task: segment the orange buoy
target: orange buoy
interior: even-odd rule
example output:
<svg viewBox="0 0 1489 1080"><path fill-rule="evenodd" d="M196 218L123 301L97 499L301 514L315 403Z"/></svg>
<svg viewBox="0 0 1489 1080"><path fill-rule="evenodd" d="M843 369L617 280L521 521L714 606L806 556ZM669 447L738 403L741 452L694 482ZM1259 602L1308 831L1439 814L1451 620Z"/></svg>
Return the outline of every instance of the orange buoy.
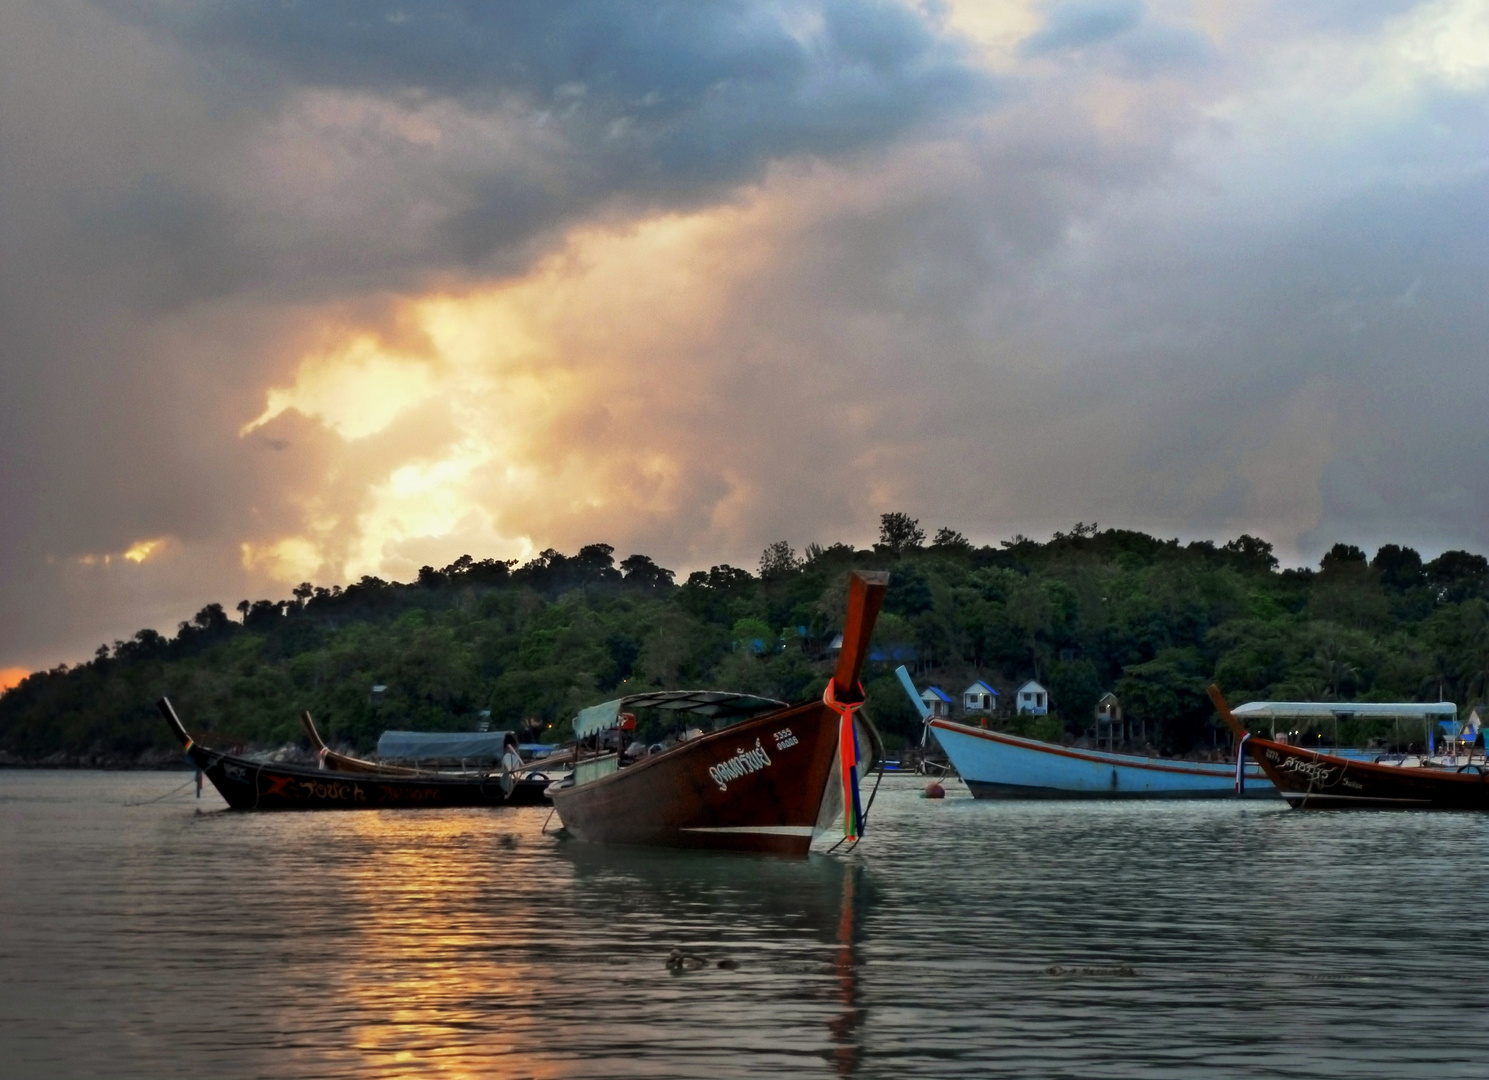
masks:
<svg viewBox="0 0 1489 1080"><path fill-rule="evenodd" d="M923 794L923 798L934 799L941 799L945 797L945 791L943 787L939 782L932 781L926 785Z"/></svg>

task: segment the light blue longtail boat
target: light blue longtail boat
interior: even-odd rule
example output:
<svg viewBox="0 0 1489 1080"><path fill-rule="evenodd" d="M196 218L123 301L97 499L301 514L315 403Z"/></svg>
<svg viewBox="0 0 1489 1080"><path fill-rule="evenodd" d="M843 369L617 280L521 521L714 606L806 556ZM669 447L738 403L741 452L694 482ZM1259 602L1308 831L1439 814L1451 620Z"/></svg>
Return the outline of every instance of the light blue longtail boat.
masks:
<svg viewBox="0 0 1489 1080"><path fill-rule="evenodd" d="M895 670L897 677L920 714L927 732L932 731L975 798L1035 799L1040 798L1211 798L1234 797L1239 793L1247 797L1277 797L1277 791L1254 760L1245 760L1244 784L1239 784L1234 765L1227 763L1191 762L1064 747L931 716L904 665Z"/></svg>
<svg viewBox="0 0 1489 1080"><path fill-rule="evenodd" d="M941 719L926 721L974 797L1016 799L1053 798L1213 798L1236 797L1235 768L1231 763L1192 762L1065 747ZM1246 762L1244 797L1276 797L1278 792L1253 761Z"/></svg>

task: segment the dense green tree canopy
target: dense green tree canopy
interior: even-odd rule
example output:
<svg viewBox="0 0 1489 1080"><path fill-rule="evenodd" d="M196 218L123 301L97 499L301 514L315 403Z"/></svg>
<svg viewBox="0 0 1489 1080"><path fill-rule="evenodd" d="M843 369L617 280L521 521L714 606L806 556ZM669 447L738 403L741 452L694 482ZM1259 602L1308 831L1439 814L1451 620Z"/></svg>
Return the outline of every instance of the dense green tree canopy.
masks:
<svg viewBox="0 0 1489 1080"><path fill-rule="evenodd" d="M638 553L616 563L613 547L593 543L571 556L549 549L524 565L467 556L404 585L367 577L343 589L300 585L289 600L242 601L234 619L220 603L208 604L170 638L149 629L99 650L91 661L32 675L0 698L0 750L33 758L54 752L130 754L169 743L151 702L169 693L194 728L236 740L272 745L298 737L297 712L309 708L332 738L366 748L384 728L470 728L484 711L498 727L536 719L557 739L577 708L629 691L661 687L722 687L794 700L821 692L831 667L830 645L841 624L848 569L889 569L893 576L865 679L871 713L893 740L917 737L917 717L891 674L898 658L954 695L978 677L1006 692L1031 676L1043 682L1069 733L1084 730L1099 694L1112 689L1168 750L1208 741L1214 720L1203 688L1216 679L1236 703L1250 699L1437 700L1439 693L1466 706L1489 695L1489 560L1457 550L1426 563L1411 549L1386 544L1371 559L1351 544L1332 547L1318 570L1278 570L1270 545L1254 537L1186 544L1083 523L1043 544L1023 537L979 549L947 527L927 546L919 521L892 513L873 549L811 545L800 559L784 541L762 553L759 576L723 563L675 585L673 573Z"/></svg>

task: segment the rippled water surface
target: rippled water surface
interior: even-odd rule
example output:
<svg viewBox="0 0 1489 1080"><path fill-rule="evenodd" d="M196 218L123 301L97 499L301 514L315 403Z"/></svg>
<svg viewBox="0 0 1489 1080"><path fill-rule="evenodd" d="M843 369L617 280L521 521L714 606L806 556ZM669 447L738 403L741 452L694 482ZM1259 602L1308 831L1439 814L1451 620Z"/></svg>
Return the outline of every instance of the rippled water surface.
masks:
<svg viewBox="0 0 1489 1080"><path fill-rule="evenodd" d="M239 815L178 788L186 775L0 771L0 1071L7 1077L726 1077L731 1076L1482 1077L1489 1073L1489 1028L1483 1010L1487 816L1410 813L1306 814L1271 803L975 803L954 783L945 802L924 801L910 779L886 780L858 852L799 861L597 848L544 836L545 809ZM674 947L708 959L710 967L676 973L665 966Z"/></svg>

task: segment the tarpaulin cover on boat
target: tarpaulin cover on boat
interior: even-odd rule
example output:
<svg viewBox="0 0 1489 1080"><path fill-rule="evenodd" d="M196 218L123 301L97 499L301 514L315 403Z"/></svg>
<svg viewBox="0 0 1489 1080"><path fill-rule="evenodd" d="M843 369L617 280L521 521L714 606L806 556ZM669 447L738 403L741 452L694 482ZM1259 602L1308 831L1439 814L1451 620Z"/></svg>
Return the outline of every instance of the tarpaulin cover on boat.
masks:
<svg viewBox="0 0 1489 1080"><path fill-rule="evenodd" d="M474 733L442 732L385 731L378 740L377 753L382 759L411 760L436 760L499 761L503 754L503 747L509 740L515 743L515 734L503 731Z"/></svg>
<svg viewBox="0 0 1489 1080"><path fill-rule="evenodd" d="M745 717L785 707L786 703L777 700L746 694L718 691L660 691L651 693L628 696L581 710L574 721L575 737L580 739L615 726L622 711L652 708L688 713L709 717Z"/></svg>

